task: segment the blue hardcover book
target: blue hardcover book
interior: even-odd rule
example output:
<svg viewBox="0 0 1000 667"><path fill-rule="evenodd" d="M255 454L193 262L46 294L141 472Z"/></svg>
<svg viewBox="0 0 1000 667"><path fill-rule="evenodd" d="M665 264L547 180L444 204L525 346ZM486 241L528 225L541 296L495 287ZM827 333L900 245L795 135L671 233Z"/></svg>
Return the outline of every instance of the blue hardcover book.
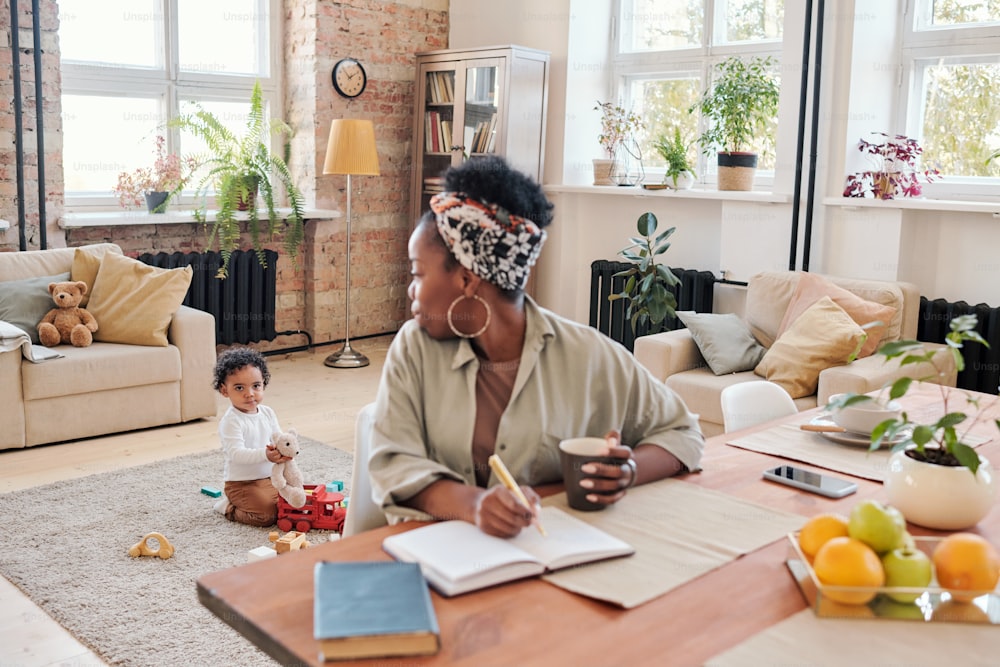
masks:
<svg viewBox="0 0 1000 667"><path fill-rule="evenodd" d="M358 562L339 562L323 561L315 564L314 635L319 645L319 657L324 660L435 654L440 648L439 628L427 584L418 564L386 561Z"/></svg>

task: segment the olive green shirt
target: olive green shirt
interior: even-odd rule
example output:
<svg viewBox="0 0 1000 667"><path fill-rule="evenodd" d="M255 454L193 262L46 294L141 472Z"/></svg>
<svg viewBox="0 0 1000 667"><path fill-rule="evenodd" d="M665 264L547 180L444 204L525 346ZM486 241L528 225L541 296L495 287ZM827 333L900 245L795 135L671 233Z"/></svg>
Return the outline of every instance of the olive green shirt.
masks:
<svg viewBox="0 0 1000 667"><path fill-rule="evenodd" d="M558 442L571 437L602 436L612 428L622 432L622 444L633 447L643 442L660 446L675 455L690 471L698 470L704 444L696 419L676 394L651 375L627 350L593 328L573 322L542 308L525 297L526 334L512 395L498 426L495 450L519 484L536 485L561 481ZM369 467L374 501L382 506L390 520L427 517L424 513L397 505L441 478L476 485L471 444L476 414L476 380L480 363L467 339L434 340L411 319L400 329L388 351L378 391ZM488 486L500 482L491 471Z"/></svg>

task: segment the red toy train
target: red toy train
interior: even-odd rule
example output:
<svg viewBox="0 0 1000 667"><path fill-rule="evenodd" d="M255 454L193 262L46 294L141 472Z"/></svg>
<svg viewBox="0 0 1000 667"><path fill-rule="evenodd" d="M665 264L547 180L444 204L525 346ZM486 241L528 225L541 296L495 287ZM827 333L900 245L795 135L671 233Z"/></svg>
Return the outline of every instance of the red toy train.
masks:
<svg viewBox="0 0 1000 667"><path fill-rule="evenodd" d="M295 508L279 496L277 506L278 513L277 526L281 531L289 531L293 530L305 533L313 528L333 530L341 534L347 509L341 505L344 499L344 494L336 491L329 491L325 485L303 485L306 492L306 502L301 508Z"/></svg>

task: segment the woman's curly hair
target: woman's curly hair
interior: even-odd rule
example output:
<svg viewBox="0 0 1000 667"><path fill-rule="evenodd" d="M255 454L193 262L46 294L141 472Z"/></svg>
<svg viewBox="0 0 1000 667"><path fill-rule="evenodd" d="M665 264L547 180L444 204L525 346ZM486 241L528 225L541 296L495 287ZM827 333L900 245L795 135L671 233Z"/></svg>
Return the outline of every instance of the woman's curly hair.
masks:
<svg viewBox="0 0 1000 667"><path fill-rule="evenodd" d="M248 347L238 347L226 350L218 358L214 370L213 388L218 391L224 384L229 375L247 366L254 366L260 370L265 388L270 380L270 374L264 356L258 351Z"/></svg>
<svg viewBox="0 0 1000 667"><path fill-rule="evenodd" d="M548 227L553 217L553 205L545 196L540 185L529 176L512 168L502 157L490 155L469 160L459 166L450 168L444 174L444 190L463 193L485 203L498 205L512 214L531 220L540 228Z"/></svg>

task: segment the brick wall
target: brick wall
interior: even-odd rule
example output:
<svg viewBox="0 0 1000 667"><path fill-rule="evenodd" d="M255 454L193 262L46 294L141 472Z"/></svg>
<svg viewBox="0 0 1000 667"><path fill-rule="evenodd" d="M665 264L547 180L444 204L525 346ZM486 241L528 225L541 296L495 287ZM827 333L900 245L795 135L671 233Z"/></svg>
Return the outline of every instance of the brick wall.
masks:
<svg viewBox="0 0 1000 667"><path fill-rule="evenodd" d="M406 317L407 241L412 222L408 213L416 52L447 47L448 0L349 1L285 0L282 5L285 16L284 48L285 104L283 116L295 129L290 166L310 208L346 210L346 177L322 175L328 129L333 117L370 118L375 124L381 175L353 177L351 336L355 337L396 330ZM298 269L283 257L279 260L278 329L307 329L318 343L344 338L346 234L344 218L310 221ZM201 225L188 225L112 226L67 232L65 240L49 231L49 246L76 245L99 241L117 242L133 257L145 252L200 251L204 246ZM47 175L50 222L63 201L61 150L56 1L42 0L46 66L54 69L46 84ZM17 250L14 156L12 145L12 85L9 79L10 39L0 46L0 87L0 213L15 228L0 237L0 250ZM361 60L368 73L368 87L360 97L349 101L336 95L329 76L335 61L348 56ZM22 46L30 43L30 0L21 0ZM33 77L30 54L22 59L23 78ZM278 338L271 347L300 345L303 341ZM9 32L9 11L4 8L0 26ZM26 107L35 105L32 91L25 84ZM36 210L34 231L28 247L38 248ZM34 151L34 137L25 140ZM29 184L26 193L38 190Z"/></svg>
<svg viewBox="0 0 1000 667"><path fill-rule="evenodd" d="M62 213L63 189L59 55L57 34L58 22L57 3L53 0L40 0L40 13L43 121L46 212L49 246L61 246L65 243L58 234L53 238L52 229L58 230L58 220ZM1 0L0 5L0 32L4 36L0 43L0 217L10 222L10 230L0 233L0 251L20 249L16 179L16 163L13 61L10 0ZM34 63L31 0L20 0L17 5L21 90L24 166L24 204L26 227L24 234L28 250L40 247L39 214L35 67Z"/></svg>

